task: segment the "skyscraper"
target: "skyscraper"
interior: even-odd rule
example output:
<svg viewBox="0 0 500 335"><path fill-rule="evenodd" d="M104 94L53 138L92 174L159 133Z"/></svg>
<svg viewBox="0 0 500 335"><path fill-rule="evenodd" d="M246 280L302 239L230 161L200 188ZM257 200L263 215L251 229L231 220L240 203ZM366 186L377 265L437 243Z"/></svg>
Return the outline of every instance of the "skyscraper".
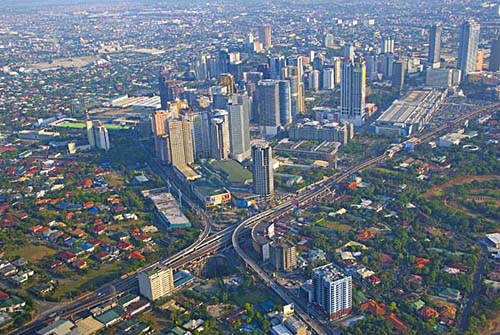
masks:
<svg viewBox="0 0 500 335"><path fill-rule="evenodd" d="M432 68L440 68L440 56L441 40L442 30L443 28L441 23L437 23L431 27L430 32L429 46L428 63Z"/></svg>
<svg viewBox="0 0 500 335"><path fill-rule="evenodd" d="M268 57L268 61L270 73L270 78L273 79L281 79L282 77L282 71L283 69L286 65L286 60L284 56L282 55L275 55Z"/></svg>
<svg viewBox="0 0 500 335"><path fill-rule="evenodd" d="M279 82L271 79L266 79L258 82L257 87L257 100L259 119L260 132L265 136L273 136L277 135L278 128L280 127L280 110L279 87Z"/></svg>
<svg viewBox="0 0 500 335"><path fill-rule="evenodd" d="M173 90L170 84L170 80L169 75L167 72L163 71L162 67L158 76L159 85L159 89L161 104L161 109L163 110L167 110L168 108L168 102L172 101L176 98L174 98Z"/></svg>
<svg viewBox="0 0 500 335"><path fill-rule="evenodd" d="M268 49L272 47L272 42L271 37L272 31L271 33L271 28L270 24L266 24L262 26L261 27L259 33L259 38L263 45L264 49Z"/></svg>
<svg viewBox="0 0 500 335"><path fill-rule="evenodd" d="M468 20L463 23L461 27L460 36L458 56L457 66L462 72L462 81L467 80L467 76L472 72L475 72L477 63L477 59L478 47L480 32L480 24L472 20Z"/></svg>
<svg viewBox="0 0 500 335"><path fill-rule="evenodd" d="M392 84L392 86L398 88L399 90L403 89L406 72L407 64L406 66L407 60L403 58L403 59L398 60L393 62Z"/></svg>
<svg viewBox="0 0 500 335"><path fill-rule="evenodd" d="M163 110L157 110L159 111L155 111L151 117L151 123L152 131L155 136L161 136L166 134L166 132L165 125L167 120L171 114L167 111Z"/></svg>
<svg viewBox="0 0 500 335"><path fill-rule="evenodd" d="M390 36L382 38L381 47L381 53L393 53L394 51L394 39L391 37Z"/></svg>
<svg viewBox="0 0 500 335"><path fill-rule="evenodd" d="M178 167L194 163L193 133L192 122L187 119L181 120L167 120L166 127L168 138L169 163L176 167Z"/></svg>
<svg viewBox="0 0 500 335"><path fill-rule="evenodd" d="M500 71L500 39L496 39L491 41L491 46L490 59L489 70L492 71Z"/></svg>
<svg viewBox="0 0 500 335"><path fill-rule="evenodd" d="M234 77L232 74L228 73L221 73L218 78L218 85L221 86L225 87L226 89L227 94L233 94L235 85Z"/></svg>
<svg viewBox="0 0 500 335"><path fill-rule="evenodd" d="M366 66L367 80L372 81L376 81L378 78L378 55L374 52L373 51L369 53L369 54L365 56Z"/></svg>
<svg viewBox="0 0 500 335"><path fill-rule="evenodd" d="M364 62L353 62L349 60L345 60L342 64L341 98L340 101L340 117L342 121L347 121L352 122L355 126L359 126L364 123L365 113L366 67Z"/></svg>
<svg viewBox="0 0 500 335"><path fill-rule="evenodd" d="M296 86L297 97L296 112L297 114L301 114L305 113L304 85L303 82L303 60L302 56L296 55L287 57L287 61L288 71L287 76L295 76L297 85ZM292 88L292 93L296 89ZM291 116L294 116L293 111Z"/></svg>
<svg viewBox="0 0 500 335"><path fill-rule="evenodd" d="M334 47L335 44L334 39L334 35L330 33L326 33L324 36L324 47L326 48L330 48Z"/></svg>
<svg viewBox="0 0 500 335"><path fill-rule="evenodd" d="M334 68L324 68L323 71L323 77L322 86L324 90L333 90L335 87L335 79Z"/></svg>
<svg viewBox="0 0 500 335"><path fill-rule="evenodd" d="M205 158L210 157L210 119L209 110L202 110L188 114L191 120L193 125L193 138L196 158Z"/></svg>
<svg viewBox="0 0 500 335"><path fill-rule="evenodd" d="M282 127L288 125L292 122L291 97L291 92L290 81L286 80L278 80L279 92L279 105L280 123Z"/></svg>
<svg viewBox="0 0 500 335"><path fill-rule="evenodd" d="M257 143L252 146L253 178L253 185L254 193L260 196L260 200L265 201L274 201L274 182L273 171L272 148L268 143Z"/></svg>
<svg viewBox="0 0 500 335"><path fill-rule="evenodd" d="M88 113L86 113L86 132L88 141L91 148L94 148L95 146L95 141L93 128L93 124Z"/></svg>
<svg viewBox="0 0 500 335"><path fill-rule="evenodd" d="M211 157L218 160L225 160L229 159L230 149L229 119L227 110L214 110L212 116L210 120L210 149Z"/></svg>
<svg viewBox="0 0 500 335"><path fill-rule="evenodd" d="M108 131L104 125L99 121L98 122L97 126L94 127L94 132L95 146L99 149L106 150L106 151L110 149L110 144Z"/></svg>
<svg viewBox="0 0 500 335"><path fill-rule="evenodd" d="M337 319L349 314L352 309L352 277L346 275L334 267L331 263L312 270L313 292L313 302L319 307L329 316L330 320Z"/></svg>
<svg viewBox="0 0 500 335"><path fill-rule="evenodd" d="M154 268L138 273L139 288L140 294L147 298L148 300L153 301L170 294L174 292L173 270L170 268Z"/></svg>
<svg viewBox="0 0 500 335"><path fill-rule="evenodd" d="M352 61L354 61L355 53L355 49L353 45L351 44L345 44L343 48L343 57Z"/></svg>
<svg viewBox="0 0 500 335"><path fill-rule="evenodd" d="M228 105L229 121L230 145L230 154L232 158L241 162L242 161L250 157L250 142L249 119L251 104L250 98L246 95L233 95L230 100Z"/></svg>

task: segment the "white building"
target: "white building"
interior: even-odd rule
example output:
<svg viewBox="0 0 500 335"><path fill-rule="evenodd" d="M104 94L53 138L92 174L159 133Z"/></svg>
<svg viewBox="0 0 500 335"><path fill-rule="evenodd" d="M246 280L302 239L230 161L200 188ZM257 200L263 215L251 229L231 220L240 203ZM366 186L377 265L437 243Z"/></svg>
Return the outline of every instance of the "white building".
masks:
<svg viewBox="0 0 500 335"><path fill-rule="evenodd" d="M138 277L140 294L147 298L148 300L153 301L170 294L174 291L173 269L169 268L153 268L139 273Z"/></svg>
<svg viewBox="0 0 500 335"><path fill-rule="evenodd" d="M352 309L352 276L347 276L336 268L332 263L313 269L312 273L313 291L313 302L317 305L328 315L330 319L337 319L349 314Z"/></svg>

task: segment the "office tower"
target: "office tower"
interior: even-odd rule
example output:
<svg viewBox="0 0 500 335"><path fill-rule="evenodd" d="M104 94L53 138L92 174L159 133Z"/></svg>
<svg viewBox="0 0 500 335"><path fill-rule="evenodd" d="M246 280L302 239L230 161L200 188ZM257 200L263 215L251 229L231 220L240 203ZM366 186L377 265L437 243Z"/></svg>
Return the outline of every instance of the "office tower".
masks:
<svg viewBox="0 0 500 335"><path fill-rule="evenodd" d="M484 64L484 51L482 50L478 50L477 54L476 67L476 71L478 72L482 72Z"/></svg>
<svg viewBox="0 0 500 335"><path fill-rule="evenodd" d="M193 137L195 153L195 158L205 158L210 157L210 122L210 116L208 110L201 110L189 114L189 118L191 119L193 127Z"/></svg>
<svg viewBox="0 0 500 335"><path fill-rule="evenodd" d="M168 108L168 102L175 100L175 98L169 75L167 72L163 71L163 67L159 74L158 78L159 84L159 88L161 104L161 109L163 110L167 110Z"/></svg>
<svg viewBox="0 0 500 335"><path fill-rule="evenodd" d="M264 50L265 49L268 49L272 47L271 35L272 33L270 24L266 24L260 27L259 38L263 45Z"/></svg>
<svg viewBox="0 0 500 335"><path fill-rule="evenodd" d="M342 63L342 77L341 88L340 111L340 117L342 121L347 121L352 122L355 126L359 126L364 123L365 113L365 100L366 78L366 69L364 61L362 62L354 62L347 60Z"/></svg>
<svg viewBox="0 0 500 335"><path fill-rule="evenodd" d="M300 84L296 72L297 72L295 67L286 67L283 72L283 76L285 80L289 81L290 85L291 117L292 121L296 119L298 111L299 97Z"/></svg>
<svg viewBox="0 0 500 335"><path fill-rule="evenodd" d="M353 45L351 44L345 44L343 48L343 56L345 59L349 59L352 61L354 61L355 53L355 49Z"/></svg>
<svg viewBox="0 0 500 335"><path fill-rule="evenodd" d="M209 79L215 78L219 73L218 70L218 61L217 57L211 56L207 58L208 80Z"/></svg>
<svg viewBox="0 0 500 335"><path fill-rule="evenodd" d="M240 162L250 157L250 143L249 120L251 109L251 99L246 95L233 95L230 100L228 106L229 122L230 144L230 157Z"/></svg>
<svg viewBox="0 0 500 335"><path fill-rule="evenodd" d="M472 72L475 72L477 63L477 57L478 47L480 32L480 25L472 19L463 23L461 27L460 36L458 56L457 68L461 70L462 74L462 81L467 80L467 76Z"/></svg>
<svg viewBox="0 0 500 335"><path fill-rule="evenodd" d="M88 142L91 148L94 148L96 145L94 135L93 124L88 113L86 111L86 131Z"/></svg>
<svg viewBox="0 0 500 335"><path fill-rule="evenodd" d="M491 41L491 48L490 57L489 70L492 71L500 71L500 39L496 39Z"/></svg>
<svg viewBox="0 0 500 335"><path fill-rule="evenodd" d="M225 160L229 159L230 149L229 119L227 110L214 110L212 116L210 120L210 147L211 157L218 160Z"/></svg>
<svg viewBox="0 0 500 335"><path fill-rule="evenodd" d="M303 60L302 56L288 56L287 59L288 70L287 77L296 77L296 84L297 82L296 88L292 88L292 92L295 91L297 92L296 114L301 114L305 113L304 85L303 82ZM296 118L295 117L292 112L292 117Z"/></svg>
<svg viewBox="0 0 500 335"><path fill-rule="evenodd" d="M218 85L226 88L226 94L233 94L234 92L235 83L233 75L229 73L221 73L218 78Z"/></svg>
<svg viewBox="0 0 500 335"><path fill-rule="evenodd" d="M281 126L289 125L292 121L291 98L291 92L290 81L286 80L278 80L279 92L279 117Z"/></svg>
<svg viewBox="0 0 500 335"><path fill-rule="evenodd" d="M324 68L323 71L323 75L322 86L324 90L331 90L335 89L335 77L334 68Z"/></svg>
<svg viewBox="0 0 500 335"><path fill-rule="evenodd" d="M195 64L195 75L197 80L205 80L209 79L208 73L207 56L205 55L200 55L196 61Z"/></svg>
<svg viewBox="0 0 500 335"><path fill-rule="evenodd" d="M394 54L390 53L386 53L381 55L380 54L381 59L382 75L383 73L384 80L389 80L392 78L393 72Z"/></svg>
<svg viewBox="0 0 500 335"><path fill-rule="evenodd" d="M393 64L392 82L392 86L397 88L401 91L403 89L407 65L406 67L407 60L405 59L399 59L401 60L394 61Z"/></svg>
<svg viewBox="0 0 500 335"><path fill-rule="evenodd" d="M337 319L349 314L352 309L352 276L347 276L337 269L331 263L312 270L313 294L313 302L325 312L331 320Z"/></svg>
<svg viewBox="0 0 500 335"><path fill-rule="evenodd" d="M217 54L217 71L215 75L216 77L223 73L228 73L229 71L229 66L230 58L229 53L227 49L221 49Z"/></svg>
<svg viewBox="0 0 500 335"><path fill-rule="evenodd" d="M382 39L381 46L381 53L394 53L394 39L391 37L385 37Z"/></svg>
<svg viewBox="0 0 500 335"><path fill-rule="evenodd" d="M308 86L309 90L316 91L320 90L319 89L320 76L320 72L318 70L314 70L310 72L309 73L308 82Z"/></svg>
<svg viewBox="0 0 500 335"><path fill-rule="evenodd" d="M273 171L272 148L268 143L257 143L252 146L253 178L253 185L254 193L260 196L260 200L265 201L274 201L274 182Z"/></svg>
<svg viewBox="0 0 500 335"><path fill-rule="evenodd" d="M321 72L324 66L325 61L325 57L322 54L318 54L314 57L313 62L313 69Z"/></svg>
<svg viewBox="0 0 500 335"><path fill-rule="evenodd" d="M187 119L182 120L168 120L166 124L169 159L169 163L174 166L178 167L194 163L193 132L192 122Z"/></svg>
<svg viewBox="0 0 500 335"><path fill-rule="evenodd" d="M431 27L430 32L429 46L428 63L432 68L440 68L440 56L441 40L442 30L443 28L441 23L437 23Z"/></svg>
<svg viewBox="0 0 500 335"><path fill-rule="evenodd" d="M372 81L376 81L378 78L378 55L374 52L370 52L369 54L365 56L366 68L367 76L367 80Z"/></svg>
<svg viewBox="0 0 500 335"><path fill-rule="evenodd" d="M259 125L261 133L265 136L273 136L277 135L278 128L280 127L280 114L279 91L279 85L278 81L270 79L266 79L258 82L257 87L257 102L259 118Z"/></svg>
<svg viewBox="0 0 500 335"><path fill-rule="evenodd" d="M110 144L108 131L103 124L99 121L98 122L97 126L93 127L95 146L95 147L99 149L106 150L106 151L110 149Z"/></svg>
<svg viewBox="0 0 500 335"><path fill-rule="evenodd" d="M167 111L163 110L158 110L160 111L155 111L151 117L151 123L152 131L155 136L159 136L164 135L166 134L165 125L165 124L167 120L171 114Z"/></svg>
<svg viewBox="0 0 500 335"><path fill-rule="evenodd" d="M270 74L270 79L280 79L282 76L282 71L283 69L286 65L286 60L284 56L282 55L276 55L268 57L268 61Z"/></svg>
<svg viewBox="0 0 500 335"><path fill-rule="evenodd" d="M324 47L327 48L331 48L335 46L334 37L334 35L330 33L326 33L324 36Z"/></svg>
<svg viewBox="0 0 500 335"><path fill-rule="evenodd" d="M174 289L173 270L170 268L155 268L149 269L138 274L139 287L140 294L147 298L148 300L153 301L173 293Z"/></svg>
<svg viewBox="0 0 500 335"><path fill-rule="evenodd" d="M342 61L340 58L336 58L334 61L335 79L335 85L337 85L341 83L341 77L342 71L341 69Z"/></svg>
<svg viewBox="0 0 500 335"><path fill-rule="evenodd" d="M296 249L294 245L288 241L282 239L275 241L270 243L269 250L270 261L276 271L291 271L297 267L297 260Z"/></svg>

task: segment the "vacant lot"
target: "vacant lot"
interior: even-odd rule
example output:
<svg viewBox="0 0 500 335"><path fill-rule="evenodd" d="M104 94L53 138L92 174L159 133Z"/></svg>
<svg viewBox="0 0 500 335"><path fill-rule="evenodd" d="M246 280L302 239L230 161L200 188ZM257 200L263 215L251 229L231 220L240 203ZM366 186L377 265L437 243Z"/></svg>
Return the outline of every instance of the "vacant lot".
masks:
<svg viewBox="0 0 500 335"><path fill-rule="evenodd" d="M482 182L494 180L500 180L500 175L487 175L483 176L464 176L453 179L443 184L434 186L422 196L428 199L434 197L441 196L445 190L457 185L464 184L468 184L477 181Z"/></svg>
<svg viewBox="0 0 500 335"><path fill-rule="evenodd" d="M51 256L55 254L56 250L50 248L43 245L29 245L14 249L6 250L6 255L12 257L16 257L16 256L24 258L31 263L36 263L42 259L47 256Z"/></svg>

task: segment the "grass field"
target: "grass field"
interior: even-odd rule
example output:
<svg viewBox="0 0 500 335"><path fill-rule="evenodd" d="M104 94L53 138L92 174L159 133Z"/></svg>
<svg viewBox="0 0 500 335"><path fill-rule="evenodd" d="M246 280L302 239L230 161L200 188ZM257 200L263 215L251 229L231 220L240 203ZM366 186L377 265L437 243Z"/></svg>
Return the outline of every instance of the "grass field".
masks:
<svg viewBox="0 0 500 335"><path fill-rule="evenodd" d="M63 282L56 290L54 294L54 298L63 298L67 292L72 291L76 289L81 289L82 285L96 280L97 279L107 277L118 277L121 273L120 269L121 267L119 263L115 261L115 263L102 266L98 271L92 270L88 270L83 276L75 274L71 279Z"/></svg>
<svg viewBox="0 0 500 335"><path fill-rule="evenodd" d="M319 225L326 228L336 231L348 231L352 229L352 227L346 224L343 224L338 222L325 220L325 221L320 222Z"/></svg>
<svg viewBox="0 0 500 335"><path fill-rule="evenodd" d="M42 259L47 256L51 256L56 254L56 250L50 248L43 245L30 245L22 247L15 249L10 249L6 250L6 256L14 257L17 256L24 258L31 263L36 263Z"/></svg>
<svg viewBox="0 0 500 335"><path fill-rule="evenodd" d="M81 129L85 128L85 123L81 122L63 122L65 123L58 124L57 127L62 128L77 129ZM129 129L129 127L128 126L124 126L111 124L107 124L106 123L105 128L109 130L120 130Z"/></svg>
<svg viewBox="0 0 500 335"><path fill-rule="evenodd" d="M248 170L247 170L241 165L235 161L231 160L224 161L214 161L210 163L214 168L219 169L223 171L228 175L227 179L231 182L243 182L246 180L252 179L252 173Z"/></svg>
<svg viewBox="0 0 500 335"><path fill-rule="evenodd" d="M455 178L441 185L432 186L430 190L423 194L423 197L428 199L434 197L441 196L445 190L457 185L463 184L467 184L471 183L475 181L482 182L494 180L500 180L500 175L485 175L483 176L466 176Z"/></svg>

